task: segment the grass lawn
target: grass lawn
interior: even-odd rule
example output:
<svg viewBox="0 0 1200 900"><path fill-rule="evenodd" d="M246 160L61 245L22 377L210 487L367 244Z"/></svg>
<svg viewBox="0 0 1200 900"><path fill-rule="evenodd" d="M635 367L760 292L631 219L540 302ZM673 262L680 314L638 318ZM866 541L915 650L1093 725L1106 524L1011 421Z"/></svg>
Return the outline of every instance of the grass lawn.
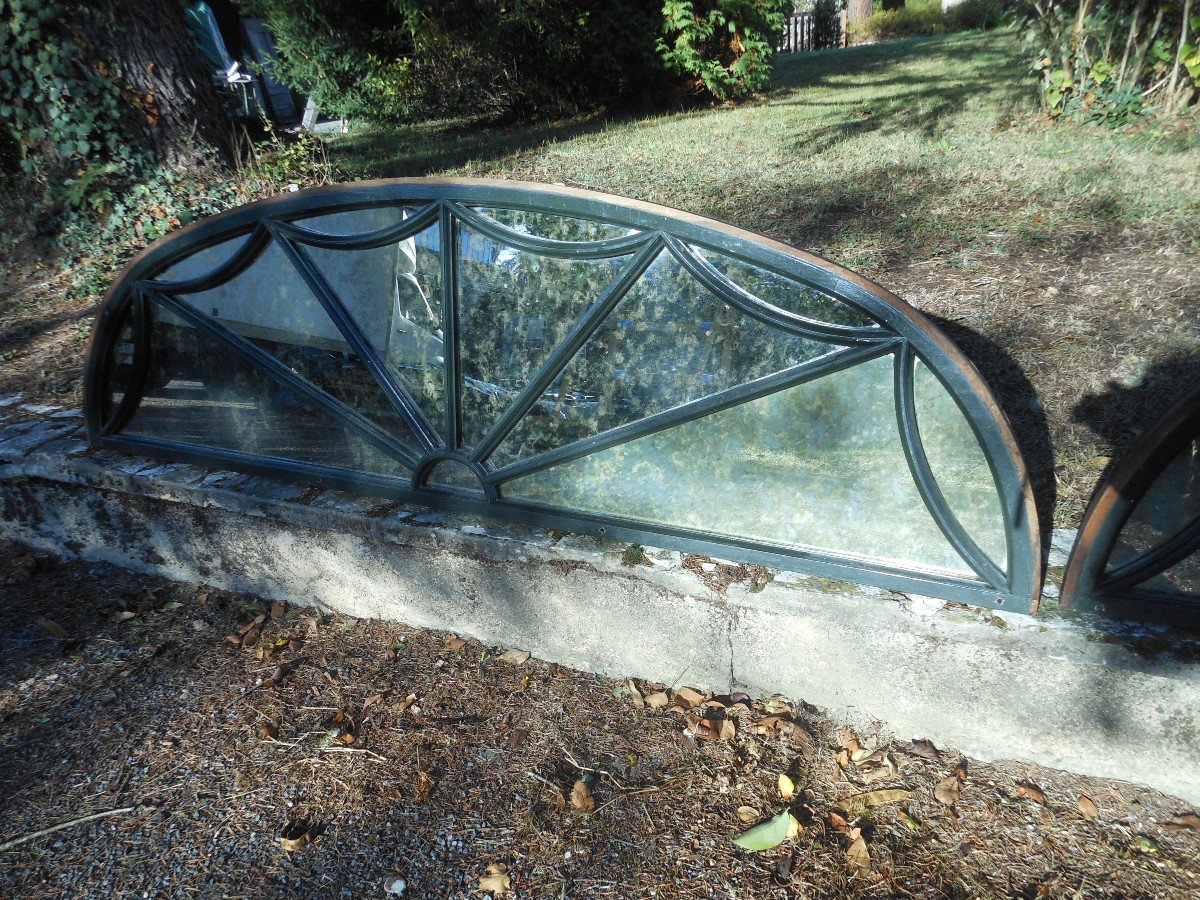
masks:
<svg viewBox="0 0 1200 900"><path fill-rule="evenodd" d="M736 107L642 118L592 119L531 128L492 130L455 125L359 133L337 141L333 158L352 177L458 175L558 182L652 201L721 219L821 254L870 276L934 317L980 366L1017 428L1035 481L1044 523L1075 525L1100 472L1158 410L1200 376L1200 278L1194 262L1200 239L1200 137L1185 128L1146 128L1136 133L1052 125L1041 118L1015 33L993 32L905 40L851 49L780 57L772 87L759 102Z"/></svg>

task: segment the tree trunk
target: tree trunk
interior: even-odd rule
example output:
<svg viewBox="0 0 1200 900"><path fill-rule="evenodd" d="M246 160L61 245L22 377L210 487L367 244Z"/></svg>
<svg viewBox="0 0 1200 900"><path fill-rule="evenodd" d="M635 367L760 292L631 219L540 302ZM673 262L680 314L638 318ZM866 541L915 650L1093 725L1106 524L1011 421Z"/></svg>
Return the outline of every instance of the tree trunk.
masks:
<svg viewBox="0 0 1200 900"><path fill-rule="evenodd" d="M182 4L176 0L161 0L147 3L142 0L72 0L65 11L64 28L82 48L78 60L89 78L109 78L120 88L121 124L134 153L150 150L159 164L180 168L195 164L214 149L227 154L230 143L231 126L212 81L211 71L186 29Z"/></svg>
<svg viewBox="0 0 1200 900"><path fill-rule="evenodd" d="M859 21L870 17L873 13L873 0L849 0L848 5L848 17L849 21Z"/></svg>

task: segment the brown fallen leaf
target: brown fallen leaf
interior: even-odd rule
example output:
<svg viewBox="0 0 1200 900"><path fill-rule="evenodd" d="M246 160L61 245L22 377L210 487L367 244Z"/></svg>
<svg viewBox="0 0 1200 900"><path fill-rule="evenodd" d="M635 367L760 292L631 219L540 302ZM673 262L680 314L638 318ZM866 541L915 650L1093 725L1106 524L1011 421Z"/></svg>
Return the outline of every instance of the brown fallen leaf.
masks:
<svg viewBox="0 0 1200 900"><path fill-rule="evenodd" d="M940 753L934 744L930 741L926 739L913 740L905 751L913 755L931 761L936 762L940 761Z"/></svg>
<svg viewBox="0 0 1200 900"><path fill-rule="evenodd" d="M466 641L456 636L451 636L446 640L444 649L448 651L452 651L460 649L466 644Z"/></svg>
<svg viewBox="0 0 1200 900"><path fill-rule="evenodd" d="M509 749L517 749L523 746L528 742L529 734L525 729L518 728L510 731L506 739L506 744Z"/></svg>
<svg viewBox="0 0 1200 900"><path fill-rule="evenodd" d="M497 657L499 661L514 665L519 665L523 664L530 659L531 653L527 651L517 650L509 650Z"/></svg>
<svg viewBox="0 0 1200 900"><path fill-rule="evenodd" d="M272 603L269 610L270 619L273 621L277 621L284 616L286 609L286 604L282 601L277 600Z"/></svg>
<svg viewBox="0 0 1200 900"><path fill-rule="evenodd" d="M261 736L264 740L276 740L278 735L278 729L276 725L270 722L258 722L258 729Z"/></svg>
<svg viewBox="0 0 1200 900"><path fill-rule="evenodd" d="M1195 830L1200 831L1200 815L1194 812L1189 812L1174 817L1163 824L1164 828L1172 831L1189 830Z"/></svg>
<svg viewBox="0 0 1200 900"><path fill-rule="evenodd" d="M266 620L266 614L259 614L240 629L239 633L244 637L262 625Z"/></svg>
<svg viewBox="0 0 1200 900"><path fill-rule="evenodd" d="M860 830L856 828L851 831L852 842L846 853L847 861L853 874L857 877L865 877L871 872L871 857L865 840L862 836Z"/></svg>
<svg viewBox="0 0 1200 900"><path fill-rule="evenodd" d="M581 780L576 780L570 794L570 802L572 807L582 812L587 813L595 812L596 804L594 798L588 786Z"/></svg>
<svg viewBox="0 0 1200 900"><path fill-rule="evenodd" d="M779 774L777 781L777 788L780 798L785 801L791 800L796 791L796 787L792 779L787 774Z"/></svg>
<svg viewBox="0 0 1200 900"><path fill-rule="evenodd" d="M47 618L38 618L35 623L49 634L58 639L63 640L68 639L68 633L59 624L52 620Z"/></svg>
<svg viewBox="0 0 1200 900"><path fill-rule="evenodd" d="M894 789L868 792L854 796L845 801L845 809L851 813L891 803L906 802L912 797L912 792L899 789Z"/></svg>
<svg viewBox="0 0 1200 900"><path fill-rule="evenodd" d="M670 704L670 699L665 692L655 692L644 697L646 706L653 710L660 710L665 708Z"/></svg>
<svg viewBox="0 0 1200 900"><path fill-rule="evenodd" d="M418 771L415 788L417 799L422 802L428 798L434 786L434 781L427 771Z"/></svg>
<svg viewBox="0 0 1200 900"><path fill-rule="evenodd" d="M681 687L674 693L674 703L684 709L689 709L699 705L704 702L704 695L694 689L687 687Z"/></svg>
<svg viewBox="0 0 1200 900"><path fill-rule="evenodd" d="M952 775L938 783L934 790L934 795L937 800L944 805L949 807L953 807L958 799L960 787L960 782L958 778Z"/></svg>
<svg viewBox="0 0 1200 900"><path fill-rule="evenodd" d="M507 873L507 866L502 863L492 863L487 866L485 875L479 879L479 891L490 893L496 897L501 897L510 890L511 886L510 878Z"/></svg>
<svg viewBox="0 0 1200 900"><path fill-rule="evenodd" d="M1088 795L1080 795L1077 802L1079 812L1090 822L1098 822L1100 811L1098 805Z"/></svg>
<svg viewBox="0 0 1200 900"><path fill-rule="evenodd" d="M1040 805L1046 805L1046 798L1043 791L1035 785L1029 783L1018 785L1018 795L1030 800Z"/></svg>
<svg viewBox="0 0 1200 900"><path fill-rule="evenodd" d="M740 806L737 810L737 815L740 821L746 824L756 821L759 817L759 813L754 807L746 806Z"/></svg>
<svg viewBox="0 0 1200 900"><path fill-rule="evenodd" d="M839 746L851 757L862 749L859 741L854 731L846 727L837 729L835 736Z"/></svg>
<svg viewBox="0 0 1200 900"><path fill-rule="evenodd" d="M279 840L281 848L286 851L293 852L301 850L319 836L321 831L319 824L302 821L288 823L281 832Z"/></svg>
<svg viewBox="0 0 1200 900"><path fill-rule="evenodd" d="M369 697L364 701L362 709L364 713L373 706L383 701L384 697L383 694L376 694Z"/></svg>
<svg viewBox="0 0 1200 900"><path fill-rule="evenodd" d="M627 681L627 685L629 696L635 708L640 710L645 707L645 699L641 692L634 681L631 679Z"/></svg>
<svg viewBox="0 0 1200 900"><path fill-rule="evenodd" d="M732 741L736 736L736 725L734 720L729 718L718 720L706 719L690 714L687 717L688 728L697 739L707 741Z"/></svg>
<svg viewBox="0 0 1200 900"><path fill-rule="evenodd" d="M827 815L831 827L843 833L849 833L850 830L848 820L835 810L828 810Z"/></svg>

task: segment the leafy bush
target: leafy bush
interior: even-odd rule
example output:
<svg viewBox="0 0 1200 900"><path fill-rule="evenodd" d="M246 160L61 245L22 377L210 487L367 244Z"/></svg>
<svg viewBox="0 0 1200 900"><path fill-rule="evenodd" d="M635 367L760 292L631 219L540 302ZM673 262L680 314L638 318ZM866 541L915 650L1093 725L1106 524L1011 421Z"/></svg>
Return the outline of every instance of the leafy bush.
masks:
<svg viewBox="0 0 1200 900"><path fill-rule="evenodd" d="M721 100L742 98L765 85L769 77L774 45L783 29L785 12L791 8L790 0L666 0L662 8L665 37L659 40L658 49L668 70L695 80L695 86Z"/></svg>
<svg viewBox="0 0 1200 900"><path fill-rule="evenodd" d="M989 28L995 27L1002 20L1003 10L1000 0L968 0L943 12L940 3L935 0L912 2L902 8L878 12L867 18L849 23L848 30L857 43Z"/></svg>
<svg viewBox="0 0 1200 900"><path fill-rule="evenodd" d="M1051 0L1031 5L1026 12L1026 43L1033 69L1038 73L1044 110L1051 116L1121 125L1152 112L1176 113L1195 103L1200 85L1200 15L1188 0L1153 5L1147 0Z"/></svg>

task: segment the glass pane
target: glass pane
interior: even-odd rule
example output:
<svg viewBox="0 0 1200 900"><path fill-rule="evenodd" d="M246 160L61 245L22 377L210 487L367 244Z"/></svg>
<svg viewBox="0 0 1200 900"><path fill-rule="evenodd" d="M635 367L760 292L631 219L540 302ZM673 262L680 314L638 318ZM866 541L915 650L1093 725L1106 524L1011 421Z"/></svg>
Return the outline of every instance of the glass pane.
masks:
<svg viewBox="0 0 1200 900"><path fill-rule="evenodd" d="M233 257L249 239L249 234L218 243L208 248L197 251L170 266L155 276L154 281L181 281L190 280L207 274L222 265Z"/></svg>
<svg viewBox="0 0 1200 900"><path fill-rule="evenodd" d="M622 226L547 213L504 208L482 207L473 207L474 211L518 233L567 242L592 242L623 237L637 233L636 229Z"/></svg>
<svg viewBox="0 0 1200 900"><path fill-rule="evenodd" d="M415 207L407 206L391 206L347 211L329 214L325 214L292 220L294 224L308 230L337 235L351 235L367 233L398 225L415 211Z"/></svg>
<svg viewBox="0 0 1200 900"><path fill-rule="evenodd" d="M1196 596L1200 596L1200 552L1195 552L1166 570L1161 574L1143 583L1137 587L1173 593L1179 593Z"/></svg>
<svg viewBox="0 0 1200 900"><path fill-rule="evenodd" d="M441 264L439 227L434 225L408 240L374 249L340 250L306 247L306 252L397 379L407 385L428 421L440 431L444 413L444 368L442 338Z"/></svg>
<svg viewBox="0 0 1200 900"><path fill-rule="evenodd" d="M1003 570L1007 564L1007 547L1000 496L983 451L967 419L934 373L918 359L914 374L914 399L921 439L933 474L947 503L960 523L987 555Z"/></svg>
<svg viewBox="0 0 1200 900"><path fill-rule="evenodd" d="M288 388L273 379L210 336L151 304L156 376L149 381L145 395L125 432L381 474L402 475L404 466L369 443Z"/></svg>
<svg viewBox="0 0 1200 900"><path fill-rule="evenodd" d="M483 490L479 480L471 469L464 465L451 461L447 461L438 464L429 474L427 481L431 486L446 487L482 496Z"/></svg>
<svg viewBox="0 0 1200 900"><path fill-rule="evenodd" d="M1200 442L1194 442L1183 450L1158 476L1134 509L1122 530L1112 552L1108 566L1110 570L1161 545L1200 515Z"/></svg>
<svg viewBox="0 0 1200 900"><path fill-rule="evenodd" d="M474 445L489 429L586 310L616 276L627 257L598 260L572 260L547 257L510 248L463 227L460 234L459 299L460 362L463 380L460 403L464 446Z"/></svg>
<svg viewBox="0 0 1200 900"><path fill-rule="evenodd" d="M914 484L899 440L894 405L892 357L883 358L509 482L501 488L506 497L797 547L806 547L971 575L930 516Z"/></svg>
<svg viewBox="0 0 1200 900"><path fill-rule="evenodd" d="M670 254L661 254L569 364L560 378L490 458L496 466L545 451L727 389L823 355L837 347L776 330L734 310L696 281Z"/></svg>
<svg viewBox="0 0 1200 900"><path fill-rule="evenodd" d="M132 372L135 355L133 320L133 304L129 303L116 326L117 337L111 347L108 367L109 415L115 412L127 389Z"/></svg>
<svg viewBox="0 0 1200 900"><path fill-rule="evenodd" d="M234 332L250 340L304 377L395 436L403 445L420 453L420 447L401 417L280 248L272 242L253 264L231 281L205 292L178 295L178 299L215 319ZM383 333L388 323L377 316L369 321L367 332ZM359 304L360 309L387 308L387 303L373 303L364 293ZM363 283L371 284L365 265L362 274ZM345 255L341 258L350 261L353 257Z"/></svg>
<svg viewBox="0 0 1200 900"><path fill-rule="evenodd" d="M877 323L843 302L815 288L747 262L729 257L710 250L694 246L692 248L730 281L766 303L807 318L830 324L854 327L877 327Z"/></svg>

